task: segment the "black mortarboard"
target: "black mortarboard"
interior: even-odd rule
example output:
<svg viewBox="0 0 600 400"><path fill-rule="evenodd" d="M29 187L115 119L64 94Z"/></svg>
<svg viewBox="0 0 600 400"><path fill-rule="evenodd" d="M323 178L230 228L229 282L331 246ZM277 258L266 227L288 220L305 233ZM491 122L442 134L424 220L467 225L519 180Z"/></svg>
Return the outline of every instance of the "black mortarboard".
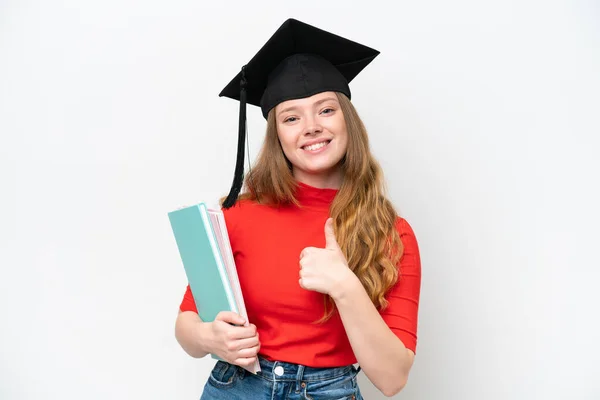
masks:
<svg viewBox="0 0 600 400"><path fill-rule="evenodd" d="M342 92L350 99L351 95L348 84L359 73L378 55L378 51L294 19L287 19L243 69L222 91L219 96L228 97L240 101L239 127L237 157L234 180L229 194L223 204L224 209L231 207L235 202L243 184L246 126L246 103L261 107L262 114L266 118L270 110L283 101L307 97L326 91Z"/></svg>

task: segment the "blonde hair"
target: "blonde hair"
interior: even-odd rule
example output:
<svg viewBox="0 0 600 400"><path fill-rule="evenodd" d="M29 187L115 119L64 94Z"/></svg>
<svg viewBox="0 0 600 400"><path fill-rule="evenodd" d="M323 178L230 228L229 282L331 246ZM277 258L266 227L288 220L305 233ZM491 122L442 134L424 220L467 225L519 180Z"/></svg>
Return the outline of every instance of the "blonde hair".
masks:
<svg viewBox="0 0 600 400"><path fill-rule="evenodd" d="M382 170L370 151L367 131L356 110L348 98L340 93L336 93L345 119L348 136L348 145L346 154L341 163L343 174L343 182L330 208L330 214L334 221L334 230L336 237L351 270L356 274L374 305L379 309L385 309L388 303L384 296L399 278L397 264L403 252L403 248L396 227L397 214L392 204L386 197ZM269 205L299 204L294 197L296 182L292 174L292 166L285 156L278 138L276 121L273 110L268 115L265 141L255 164L245 179L246 192L240 195L239 200L249 199ZM324 296L325 314L318 322L323 322L329 319L335 309L335 304L329 296Z"/></svg>

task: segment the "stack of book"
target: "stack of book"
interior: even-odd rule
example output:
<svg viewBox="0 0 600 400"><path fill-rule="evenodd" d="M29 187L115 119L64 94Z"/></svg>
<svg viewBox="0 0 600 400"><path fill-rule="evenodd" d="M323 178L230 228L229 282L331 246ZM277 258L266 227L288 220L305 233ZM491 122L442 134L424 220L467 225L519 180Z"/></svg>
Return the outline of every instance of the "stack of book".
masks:
<svg viewBox="0 0 600 400"><path fill-rule="evenodd" d="M220 311L232 311L244 317L246 327L249 323L247 315L226 225L222 211L209 208L204 202L199 204L182 208L168 213L170 222L180 255L201 321L212 322ZM245 369L253 373L260 371L260 366L257 360L255 364ZM211 354L212 358L219 360L218 356Z"/></svg>

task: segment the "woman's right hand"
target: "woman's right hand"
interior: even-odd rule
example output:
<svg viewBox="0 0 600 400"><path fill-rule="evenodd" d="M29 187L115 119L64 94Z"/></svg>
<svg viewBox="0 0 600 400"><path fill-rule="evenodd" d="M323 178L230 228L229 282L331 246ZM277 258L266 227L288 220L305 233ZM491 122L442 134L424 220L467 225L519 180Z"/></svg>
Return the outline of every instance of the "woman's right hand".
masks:
<svg viewBox="0 0 600 400"><path fill-rule="evenodd" d="M257 329L255 325L241 326L246 322L239 314L228 311L223 311L216 316L215 320L210 323L211 341L212 352L225 361L243 367L247 367L251 365L256 361L260 346Z"/></svg>

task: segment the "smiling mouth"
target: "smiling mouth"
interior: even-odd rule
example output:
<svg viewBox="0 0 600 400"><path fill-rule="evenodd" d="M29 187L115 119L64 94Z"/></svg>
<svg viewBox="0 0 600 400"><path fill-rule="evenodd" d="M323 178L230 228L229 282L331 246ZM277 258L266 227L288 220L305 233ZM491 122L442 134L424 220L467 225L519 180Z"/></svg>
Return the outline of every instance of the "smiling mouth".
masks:
<svg viewBox="0 0 600 400"><path fill-rule="evenodd" d="M326 146L330 143L330 140L322 142L307 146L303 146L302 148L303 150L312 151L316 151L321 149Z"/></svg>

